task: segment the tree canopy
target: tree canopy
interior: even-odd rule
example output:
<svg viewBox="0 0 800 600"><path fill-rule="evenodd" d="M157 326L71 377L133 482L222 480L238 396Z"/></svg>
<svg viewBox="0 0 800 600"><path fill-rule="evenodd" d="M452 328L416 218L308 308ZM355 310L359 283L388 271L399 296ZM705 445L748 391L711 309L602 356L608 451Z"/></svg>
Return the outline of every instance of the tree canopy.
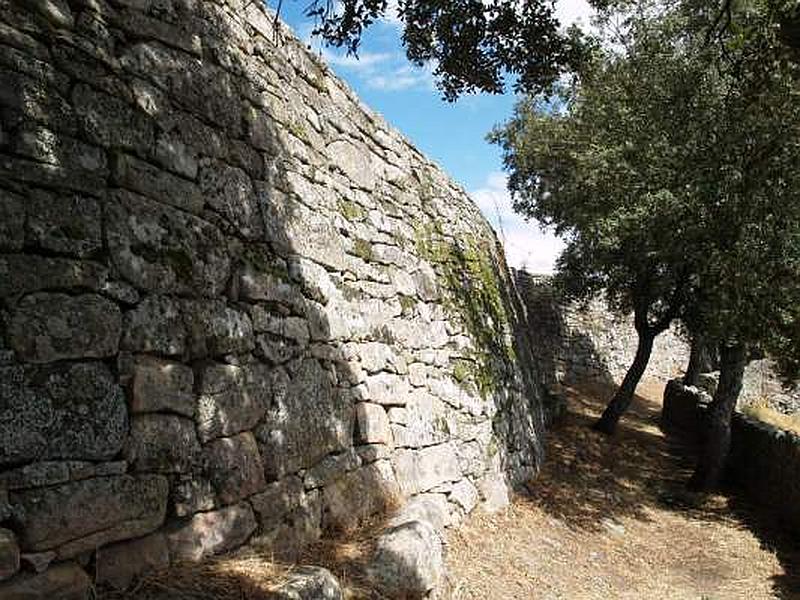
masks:
<svg viewBox="0 0 800 600"><path fill-rule="evenodd" d="M391 6L387 0L313 0L305 12L317 23L314 32L327 42L357 55L363 33L373 23L395 9L402 24L402 40L408 59L416 65L431 65L439 87L447 100L453 100L463 93L477 92L502 93L509 85L516 91L537 92L547 88L561 76L579 69L587 50L587 42L577 28L562 30L554 12L554 4L545 0L519 2L515 0L400 0Z"/></svg>

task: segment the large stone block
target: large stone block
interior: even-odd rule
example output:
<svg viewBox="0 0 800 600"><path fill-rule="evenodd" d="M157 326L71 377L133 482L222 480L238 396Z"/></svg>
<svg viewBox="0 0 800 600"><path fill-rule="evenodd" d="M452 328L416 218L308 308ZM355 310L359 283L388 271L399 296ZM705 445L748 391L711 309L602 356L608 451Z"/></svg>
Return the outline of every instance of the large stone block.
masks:
<svg viewBox="0 0 800 600"><path fill-rule="evenodd" d="M221 300L186 300L182 307L188 338L188 351L193 358L200 358L208 356L223 356L227 354L239 354L249 352L255 348L255 342L251 320L246 313L228 306Z"/></svg>
<svg viewBox="0 0 800 600"><path fill-rule="evenodd" d="M313 465L326 455L344 450L352 444L353 408L348 397L341 393L333 386L330 373L322 368L318 361L309 358L301 363L284 390L275 388L272 406L268 410L264 424L257 429L257 436L263 448L262 454L268 479L277 479L285 475Z"/></svg>
<svg viewBox="0 0 800 600"><path fill-rule="evenodd" d="M290 573L286 581L275 589L270 591L270 598L277 600L305 600L309 599L320 600L342 600L344 596L337 580L328 570L320 567L307 567L294 568Z"/></svg>
<svg viewBox="0 0 800 600"><path fill-rule="evenodd" d="M356 528L372 516L386 512L399 502L399 490L395 476L389 461L379 461L346 474L325 487L323 493L323 527L330 531L348 531Z"/></svg>
<svg viewBox="0 0 800 600"><path fill-rule="evenodd" d="M122 590L128 588L135 579L146 572L163 569L169 566L169 552L165 536L159 532L145 537L102 547L98 551L96 557L96 579L97 583Z"/></svg>
<svg viewBox="0 0 800 600"><path fill-rule="evenodd" d="M399 485L404 494L411 495L422 492L428 491L442 484L458 481L462 477L456 453L452 443L448 443L417 450L398 450L394 456L394 464Z"/></svg>
<svg viewBox="0 0 800 600"><path fill-rule="evenodd" d="M238 231L245 239L257 239L262 238L264 233L263 212L251 178L242 170L217 161L201 169L199 175L199 184L206 202Z"/></svg>
<svg viewBox="0 0 800 600"><path fill-rule="evenodd" d="M61 258L52 258L26 254L0 255L0 296L15 296L48 289L99 290L103 288L107 278L107 269L98 263Z"/></svg>
<svg viewBox="0 0 800 600"><path fill-rule="evenodd" d="M154 142L154 126L146 114L121 99L96 90L84 84L77 84L72 93L72 102L79 119L81 127L92 141L106 147L116 147L137 151L144 154L152 150Z"/></svg>
<svg viewBox="0 0 800 600"><path fill-rule="evenodd" d="M232 550L245 543L256 528L256 522L251 506L243 503L215 511L197 514L187 522L178 526L166 535L172 561L199 561L210 556Z"/></svg>
<svg viewBox="0 0 800 600"><path fill-rule="evenodd" d="M183 307L180 301L171 297L159 296L148 296L136 308L126 313L124 319L124 333L121 345L123 349L136 352L147 352L170 356L178 356L183 355L187 347L187 332L182 313Z"/></svg>
<svg viewBox="0 0 800 600"><path fill-rule="evenodd" d="M362 444L380 444L391 445L393 441L392 433L388 416L385 409L380 405L368 403L359 403L355 405L356 423L356 431L357 441Z"/></svg>
<svg viewBox="0 0 800 600"><path fill-rule="evenodd" d="M102 232L101 225L102 213L100 203L94 198L78 195L59 195L37 190L28 201L27 218L25 230L28 239L45 249L81 257L89 256L102 248Z"/></svg>
<svg viewBox="0 0 800 600"><path fill-rule="evenodd" d="M121 449L127 430L127 417L124 394L105 365L98 363L82 364L61 364L38 367L32 366L24 367L18 366L0 367L0 466L52 459L109 460Z"/></svg>
<svg viewBox="0 0 800 600"><path fill-rule="evenodd" d="M17 351L20 357L30 362L42 363L73 358L101 358L115 355L118 350L121 331L121 313L116 305L105 298L92 294L73 296L57 293L36 293L21 299L13 314L9 328L9 341L13 349Z"/></svg>
<svg viewBox="0 0 800 600"><path fill-rule="evenodd" d="M318 489L301 495L293 506L279 514L269 506L265 506L265 499L258 496L259 502L253 501L254 509L262 511L259 517L261 525L260 535L250 541L252 545L260 550L287 561L295 561L299 559L308 545L318 540L321 536L321 516L322 502L321 495Z"/></svg>
<svg viewBox="0 0 800 600"><path fill-rule="evenodd" d="M231 436L254 427L263 417L272 397L273 380L280 375L272 372L266 365L257 363L240 367L232 365L213 364L206 367L201 373L199 386L200 396L198 402L196 415L198 432L203 442L217 437Z"/></svg>
<svg viewBox="0 0 800 600"><path fill-rule="evenodd" d="M118 154L112 164L112 173L116 184L160 202L197 214L201 212L204 204L204 199L198 186L194 183L132 156L125 154Z"/></svg>
<svg viewBox="0 0 800 600"><path fill-rule="evenodd" d="M192 420L177 415L157 414L145 414L132 416L130 433L125 449L125 457L134 470L142 472L171 473L180 473L189 472L199 463L201 448L197 438L195 425Z"/></svg>
<svg viewBox="0 0 800 600"><path fill-rule="evenodd" d="M250 432L245 432L233 437L217 439L206 446L205 451L209 476L218 497L223 504L230 504L246 498L264 489L265 485L264 471L257 445L253 436Z"/></svg>
<svg viewBox="0 0 800 600"><path fill-rule="evenodd" d="M118 190L112 193L106 208L106 235L112 261L123 277L139 289L156 293L200 294L206 296L219 295L223 290L229 274L230 260L225 238L214 225L193 215L124 190Z"/></svg>
<svg viewBox="0 0 800 600"><path fill-rule="evenodd" d="M140 356L136 358L133 371L132 386L131 411L135 413L160 412L172 412L189 417L194 417L196 409L196 401L193 389L194 380L193 371L183 364L147 356Z"/></svg>
<svg viewBox="0 0 800 600"><path fill-rule="evenodd" d="M144 535L157 529L164 522L169 484L164 477L153 475L132 476L131 475L97 478L50 487L10 493L21 548L27 552L54 550L60 560L71 558L108 543Z"/></svg>
<svg viewBox="0 0 800 600"><path fill-rule="evenodd" d="M444 576L444 557L442 541L432 525L423 521L410 521L386 532L379 537L375 553L367 567L366 574L371 583L383 594L390 598L402 598L410 600L426 598L436 587Z"/></svg>
<svg viewBox="0 0 800 600"><path fill-rule="evenodd" d="M9 582L0 585L0 597L4 600L33 600L37 599L80 600L88 600L90 596L91 581L87 574L76 563L65 563L56 565L43 573L34 575L23 575Z"/></svg>

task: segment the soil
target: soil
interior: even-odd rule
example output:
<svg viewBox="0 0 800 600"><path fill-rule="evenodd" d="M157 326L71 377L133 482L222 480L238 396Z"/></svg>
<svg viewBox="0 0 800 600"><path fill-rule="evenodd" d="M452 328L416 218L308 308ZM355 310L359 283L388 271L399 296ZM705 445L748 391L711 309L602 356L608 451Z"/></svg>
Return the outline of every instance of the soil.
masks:
<svg viewBox="0 0 800 600"><path fill-rule="evenodd" d="M530 484L527 494L518 496L507 510L493 515L477 514L449 536L448 569L453 599L694 599L723 599L800 598L800 542L782 531L774 517L729 494L702 496L689 493L684 488L692 469L693 448L686 443L666 438L658 428L663 385L649 381L640 386L633 406L611 439L589 428L599 416L611 390L587 387L567 390L568 410L565 418L548 433L547 457L540 476Z"/></svg>

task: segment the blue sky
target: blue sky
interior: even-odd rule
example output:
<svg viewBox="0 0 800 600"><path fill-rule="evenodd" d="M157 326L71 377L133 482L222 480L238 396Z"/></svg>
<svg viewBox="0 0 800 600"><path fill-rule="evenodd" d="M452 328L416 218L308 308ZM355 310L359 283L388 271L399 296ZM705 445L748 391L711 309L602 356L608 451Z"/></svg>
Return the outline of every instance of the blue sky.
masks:
<svg viewBox="0 0 800 600"><path fill-rule="evenodd" d="M509 264L515 267L525 267L534 272L549 272L562 243L548 233L541 231L537 224L526 222L512 211L499 149L484 140L488 132L511 115L515 100L513 94L494 96L485 94L466 96L453 103L444 102L435 86L429 69L413 67L406 59L401 45L399 21L392 16L373 25L364 35L358 59L333 49L323 48L310 38L311 22L301 14L308 0L284 0L280 15L314 50L322 55L337 74L348 82L367 106L380 114L468 191L495 228L504 243ZM563 25L579 20L586 24L590 10L584 0L561 0L556 8ZM267 2L275 8L275 1Z"/></svg>

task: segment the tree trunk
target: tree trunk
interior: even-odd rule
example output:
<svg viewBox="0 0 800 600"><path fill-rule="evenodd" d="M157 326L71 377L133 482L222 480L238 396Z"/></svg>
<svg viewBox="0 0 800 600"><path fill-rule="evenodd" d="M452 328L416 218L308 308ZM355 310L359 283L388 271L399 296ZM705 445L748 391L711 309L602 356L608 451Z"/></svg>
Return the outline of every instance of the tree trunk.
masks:
<svg viewBox="0 0 800 600"><path fill-rule="evenodd" d="M690 356L686 371L683 378L683 383L688 386L697 386L704 362L705 344L702 336L698 334L692 337L691 345Z"/></svg>
<svg viewBox="0 0 800 600"><path fill-rule="evenodd" d="M648 364L656 335L650 331L638 331L638 341L636 354L633 362L628 370L622 383L607 406L600 419L594 424L593 429L609 435L613 434L619 420L630 404L637 386Z"/></svg>
<svg viewBox="0 0 800 600"><path fill-rule="evenodd" d="M695 490L711 490L717 487L723 474L730 447L731 433L731 420L742 385L744 371L747 361L747 351L745 345L726 346L720 349L721 362L719 383L709 410L709 425L708 436L700 455L696 469L689 483L689 487Z"/></svg>

